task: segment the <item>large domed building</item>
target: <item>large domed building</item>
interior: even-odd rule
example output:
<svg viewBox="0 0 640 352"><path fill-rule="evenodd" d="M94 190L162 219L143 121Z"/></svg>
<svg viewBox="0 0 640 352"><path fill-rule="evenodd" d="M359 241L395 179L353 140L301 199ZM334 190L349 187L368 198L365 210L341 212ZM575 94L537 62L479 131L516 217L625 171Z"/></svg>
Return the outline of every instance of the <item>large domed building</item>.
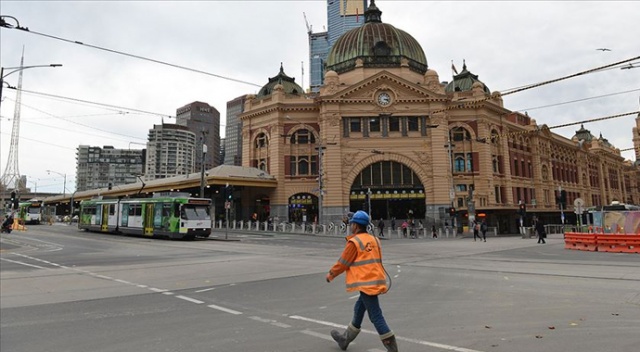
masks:
<svg viewBox="0 0 640 352"><path fill-rule="evenodd" d="M622 162L620 152L610 145L595 140L584 146L549 131L527 115L505 109L500 92L492 92L466 67L449 82L441 82L438 73L429 68L423 47L410 34L383 22L380 10L372 0L365 16L365 24L343 34L332 47L326 61L324 84L317 93L307 94L282 70L255 95L247 96L242 120L243 166L257 167L277 179L277 186L270 190L250 190L243 194L242 207L245 214L257 213L262 220L271 217L280 221L337 224L346 212L369 208L374 219L421 219L425 225L445 223L463 225L478 217L483 217L500 232L515 232L518 206L525 203L528 211L542 217L560 217L556 202L559 185L566 192L568 205L576 198L583 198L587 206L633 197L637 203L640 184L637 169L627 168Z"/></svg>

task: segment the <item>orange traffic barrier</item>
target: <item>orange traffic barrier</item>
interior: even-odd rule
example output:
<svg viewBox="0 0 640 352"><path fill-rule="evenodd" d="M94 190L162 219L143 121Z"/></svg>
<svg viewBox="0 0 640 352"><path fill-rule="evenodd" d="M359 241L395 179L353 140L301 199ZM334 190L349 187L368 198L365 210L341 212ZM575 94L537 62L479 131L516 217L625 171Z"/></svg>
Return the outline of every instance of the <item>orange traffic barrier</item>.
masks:
<svg viewBox="0 0 640 352"><path fill-rule="evenodd" d="M596 251L598 250L596 238L596 234L592 234L576 233L568 232L564 234L565 242L565 249L569 249L589 251Z"/></svg>
<svg viewBox="0 0 640 352"><path fill-rule="evenodd" d="M14 222L12 225L12 230L25 231L27 230L26 226L24 224L24 220L16 218L15 217Z"/></svg>
<svg viewBox="0 0 640 352"><path fill-rule="evenodd" d="M599 251L607 252L626 253L640 253L640 235L597 235L596 238Z"/></svg>

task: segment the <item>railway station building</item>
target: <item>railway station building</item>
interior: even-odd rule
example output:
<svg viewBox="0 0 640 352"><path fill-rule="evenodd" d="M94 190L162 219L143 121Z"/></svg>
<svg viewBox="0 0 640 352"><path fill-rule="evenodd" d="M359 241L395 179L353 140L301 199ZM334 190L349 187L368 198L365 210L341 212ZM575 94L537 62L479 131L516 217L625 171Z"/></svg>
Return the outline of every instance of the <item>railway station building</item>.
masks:
<svg viewBox="0 0 640 352"><path fill-rule="evenodd" d="M335 41L327 57L323 83L317 92L307 93L281 68L256 95L246 95L242 123L242 166L261 169L276 180L276 188L259 189L243 194L244 209L258 213L263 220L269 217L291 222L339 222L346 212L370 208L373 220L418 218L425 223L465 225L471 219L483 218L502 232L515 232L519 209L526 208L528 222L533 214L559 224L562 212L572 222L575 199L579 198L586 207L607 204L613 201L640 203L640 167L622 157L620 151L602 136L595 137L583 125L571 139L554 133L545 125L539 125L533 117L505 108L500 92L492 91L467 64L450 82L442 82L437 72L430 69L423 48L410 34L382 21L381 12L372 1L365 14L365 24L348 31ZM638 128L628 132L633 139L637 158L640 147L640 117L636 117Z"/></svg>

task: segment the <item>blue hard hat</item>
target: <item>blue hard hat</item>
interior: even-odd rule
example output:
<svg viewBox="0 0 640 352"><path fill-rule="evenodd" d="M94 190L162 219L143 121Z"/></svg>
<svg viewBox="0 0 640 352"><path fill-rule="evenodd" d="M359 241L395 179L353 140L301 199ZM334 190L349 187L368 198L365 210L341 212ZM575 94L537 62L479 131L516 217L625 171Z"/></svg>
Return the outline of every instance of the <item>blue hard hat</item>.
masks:
<svg viewBox="0 0 640 352"><path fill-rule="evenodd" d="M356 223L361 225L365 225L365 226L369 224L370 220L369 216L365 211L359 210L353 215L349 221L349 223Z"/></svg>

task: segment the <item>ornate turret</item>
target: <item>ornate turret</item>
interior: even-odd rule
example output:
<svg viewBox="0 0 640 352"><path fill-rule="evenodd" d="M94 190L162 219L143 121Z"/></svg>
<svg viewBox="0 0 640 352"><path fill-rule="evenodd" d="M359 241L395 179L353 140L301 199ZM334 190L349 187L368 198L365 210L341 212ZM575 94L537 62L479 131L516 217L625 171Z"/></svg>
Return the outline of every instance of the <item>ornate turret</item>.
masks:
<svg viewBox="0 0 640 352"><path fill-rule="evenodd" d="M279 74L274 77L270 78L268 83L260 89L259 93L257 94L257 98L262 98L271 95L274 89L277 85L281 85L283 89L286 94L302 94L305 90L296 83L294 78L287 76L284 72L282 62L281 64Z"/></svg>

